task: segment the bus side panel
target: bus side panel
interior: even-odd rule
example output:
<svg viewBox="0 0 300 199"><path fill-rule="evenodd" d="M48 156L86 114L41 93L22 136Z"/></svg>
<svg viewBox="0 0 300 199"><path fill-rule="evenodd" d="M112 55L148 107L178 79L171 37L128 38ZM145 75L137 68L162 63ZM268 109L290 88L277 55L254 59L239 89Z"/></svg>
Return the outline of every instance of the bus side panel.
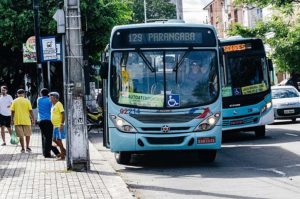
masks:
<svg viewBox="0 0 300 199"><path fill-rule="evenodd" d="M272 106L263 113L261 113L261 111L266 104L271 101L271 94L268 94L265 98L265 100L253 105L246 106L233 108L229 108L223 109L223 126L222 130L224 131L231 130L247 128L252 127L260 126L272 123L274 122L274 114Z"/></svg>

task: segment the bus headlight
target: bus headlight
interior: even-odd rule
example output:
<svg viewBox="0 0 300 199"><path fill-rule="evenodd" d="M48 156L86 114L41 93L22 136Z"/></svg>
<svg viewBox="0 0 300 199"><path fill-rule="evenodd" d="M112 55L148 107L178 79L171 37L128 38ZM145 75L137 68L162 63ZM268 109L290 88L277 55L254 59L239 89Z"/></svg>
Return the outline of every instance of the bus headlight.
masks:
<svg viewBox="0 0 300 199"><path fill-rule="evenodd" d="M219 113L215 113L215 114L208 117L197 126L194 130L194 132L198 132L211 130L217 123L219 119L221 114Z"/></svg>
<svg viewBox="0 0 300 199"><path fill-rule="evenodd" d="M130 133L134 133L138 131L128 122L124 119L118 116L114 115L110 115L110 118L114 124L117 129L123 132Z"/></svg>
<svg viewBox="0 0 300 199"><path fill-rule="evenodd" d="M272 102L268 102L261 110L262 115L264 113L272 107Z"/></svg>

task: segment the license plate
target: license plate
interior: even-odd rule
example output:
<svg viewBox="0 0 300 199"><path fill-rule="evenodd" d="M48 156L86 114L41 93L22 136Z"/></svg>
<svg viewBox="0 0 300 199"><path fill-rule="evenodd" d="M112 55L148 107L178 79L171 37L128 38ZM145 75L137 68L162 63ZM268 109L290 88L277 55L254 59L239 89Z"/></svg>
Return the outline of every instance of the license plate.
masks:
<svg viewBox="0 0 300 199"><path fill-rule="evenodd" d="M284 114L294 114L295 112L295 110L294 109L290 109L288 110L284 110Z"/></svg>
<svg viewBox="0 0 300 199"><path fill-rule="evenodd" d="M215 137L200 137L198 138L197 139L197 144L204 144L211 143L215 143Z"/></svg>
<svg viewBox="0 0 300 199"><path fill-rule="evenodd" d="M230 124L233 125L243 124L245 122L242 120L238 120L236 121L231 121Z"/></svg>

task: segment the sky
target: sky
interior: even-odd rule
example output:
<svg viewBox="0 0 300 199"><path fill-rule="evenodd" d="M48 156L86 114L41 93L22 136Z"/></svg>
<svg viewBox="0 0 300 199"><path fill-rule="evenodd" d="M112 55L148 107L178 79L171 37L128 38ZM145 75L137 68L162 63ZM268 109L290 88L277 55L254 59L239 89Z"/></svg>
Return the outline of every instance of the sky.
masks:
<svg viewBox="0 0 300 199"><path fill-rule="evenodd" d="M203 7L207 5L213 0L182 0L183 4L183 17L186 22L195 23L205 23L208 14L206 10L203 10Z"/></svg>

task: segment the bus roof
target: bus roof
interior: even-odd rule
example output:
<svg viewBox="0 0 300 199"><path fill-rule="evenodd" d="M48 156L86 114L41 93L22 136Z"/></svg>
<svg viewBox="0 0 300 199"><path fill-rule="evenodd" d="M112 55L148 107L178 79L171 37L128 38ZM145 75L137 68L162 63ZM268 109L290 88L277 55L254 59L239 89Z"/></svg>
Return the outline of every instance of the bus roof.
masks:
<svg viewBox="0 0 300 199"><path fill-rule="evenodd" d="M262 43L262 40L258 38L249 38L237 37L233 37L235 38L220 39L220 42L225 44L234 43L238 43L253 42L257 42L261 41Z"/></svg>
<svg viewBox="0 0 300 199"><path fill-rule="evenodd" d="M217 35L214 27L210 25L204 24L175 23L165 23L161 22L159 23L155 23L135 24L116 26L113 29L111 35L111 49L126 48L148 48L189 47L218 47L218 42Z"/></svg>
<svg viewBox="0 0 300 199"><path fill-rule="evenodd" d="M209 28L215 31L215 30L214 26L206 24L187 23L178 23L160 22L152 22L150 23L143 23L137 24L121 25L115 26L112 31L113 32L117 30L124 29L139 28L156 27L183 27L200 28Z"/></svg>

